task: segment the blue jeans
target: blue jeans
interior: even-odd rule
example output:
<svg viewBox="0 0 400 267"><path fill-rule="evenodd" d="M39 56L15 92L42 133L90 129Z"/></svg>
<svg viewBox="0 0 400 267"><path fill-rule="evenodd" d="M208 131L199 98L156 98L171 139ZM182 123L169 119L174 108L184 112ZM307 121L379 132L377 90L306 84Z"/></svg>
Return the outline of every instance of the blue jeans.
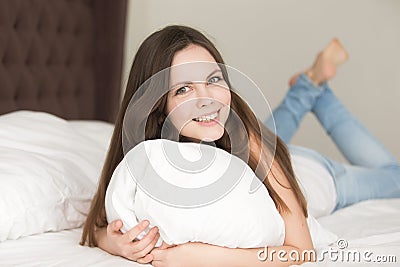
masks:
<svg viewBox="0 0 400 267"><path fill-rule="evenodd" d="M272 116L265 121L268 128L275 131L274 120L276 128L276 133L288 146L291 153L299 153L317 160L327 168L333 177L337 195L337 202L333 211L364 200L378 198L393 198L400 197L400 164L392 154L357 120L337 98L326 82L319 86L315 86L306 75L302 74L289 90L281 104L274 110ZM324 129L350 164L341 163L328 158L317 152L306 148L289 145L291 139L297 130L302 119L308 111L312 111Z"/></svg>

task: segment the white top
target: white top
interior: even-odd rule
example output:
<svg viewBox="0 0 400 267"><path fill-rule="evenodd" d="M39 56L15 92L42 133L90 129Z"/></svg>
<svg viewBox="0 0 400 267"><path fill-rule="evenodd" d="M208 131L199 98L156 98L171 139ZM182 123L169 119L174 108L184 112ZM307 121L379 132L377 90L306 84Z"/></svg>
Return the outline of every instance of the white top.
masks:
<svg viewBox="0 0 400 267"><path fill-rule="evenodd" d="M294 171L304 195L308 203L308 209L310 214L316 218L330 214L333 210L336 204L336 200L337 196L333 178L329 171L321 164L319 162L307 157L295 154L291 154L292 164Z"/></svg>

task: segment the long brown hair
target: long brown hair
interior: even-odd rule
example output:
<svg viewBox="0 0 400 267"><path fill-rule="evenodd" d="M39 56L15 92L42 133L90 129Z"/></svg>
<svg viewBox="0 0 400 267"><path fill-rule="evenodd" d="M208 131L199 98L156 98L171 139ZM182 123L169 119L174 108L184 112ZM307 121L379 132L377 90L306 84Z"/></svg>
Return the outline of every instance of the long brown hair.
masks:
<svg viewBox="0 0 400 267"><path fill-rule="evenodd" d="M109 149L104 164L96 193L92 201L89 213L84 226L80 245L97 246L95 235L95 229L107 226L105 207L105 194L113 172L124 156L122 143L123 123L127 109L133 97L143 83L155 74L171 66L174 54L192 44L200 46L208 50L217 63L225 64L222 57L211 41L198 31L189 27L177 25L173 25L164 28L152 34L142 43L137 52L130 73L127 86L116 121ZM240 98L235 92L231 90L231 108L239 117L245 128L247 139L243 144L241 151L233 151L226 131L220 139L215 141L216 146L233 154L241 155L247 149L249 153L247 162L266 187L277 208L281 212L290 212L288 207L272 187L267 178L270 172L275 177L273 168L269 168L267 163L275 160L279 165L283 173L290 183L290 188L295 194L305 216L307 217L307 204L295 177L287 147L282 140L262 124L258 120L245 101ZM146 119L145 134L145 140L161 138L160 130L165 118L166 96L163 96L154 106ZM228 118L226 128L233 127ZM226 71L223 71L225 77Z"/></svg>

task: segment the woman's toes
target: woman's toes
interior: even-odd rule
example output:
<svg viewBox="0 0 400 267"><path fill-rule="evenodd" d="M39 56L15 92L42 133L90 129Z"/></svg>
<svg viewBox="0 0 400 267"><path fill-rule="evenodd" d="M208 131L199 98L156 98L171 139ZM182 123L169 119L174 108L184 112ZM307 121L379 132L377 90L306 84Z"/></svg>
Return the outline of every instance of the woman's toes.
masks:
<svg viewBox="0 0 400 267"><path fill-rule="evenodd" d="M348 52L345 50L343 46L337 38L334 38L331 42L325 49L323 52L325 56L326 59L337 66L337 65L342 64L346 61L348 60L349 56Z"/></svg>

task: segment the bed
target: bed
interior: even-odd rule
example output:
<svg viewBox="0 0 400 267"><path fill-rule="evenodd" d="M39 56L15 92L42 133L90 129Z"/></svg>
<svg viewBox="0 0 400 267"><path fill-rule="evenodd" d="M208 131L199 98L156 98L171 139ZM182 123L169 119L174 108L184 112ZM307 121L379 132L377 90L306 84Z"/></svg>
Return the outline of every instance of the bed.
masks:
<svg viewBox="0 0 400 267"><path fill-rule="evenodd" d="M400 254L400 199L391 199L389 200L369 200L341 210L333 214L319 219L323 225L348 241L348 251L352 250L373 252L373 256L383 255L392 256L392 263L380 263L379 266L398 266ZM9 240L0 244L0 266L151 266L128 261L120 257L112 256L97 248L82 247L78 243L81 232L81 228L45 233L26 237L16 240ZM334 256L332 261L328 260L324 262L306 263L301 266L355 266L352 262L334 260ZM377 266L379 263L369 262L360 262L365 266ZM393 256L397 257L397 263L393 263ZM335 244L332 248L340 251ZM326 250L330 248L325 248L318 251Z"/></svg>
<svg viewBox="0 0 400 267"><path fill-rule="evenodd" d="M97 248L84 247L79 245L83 222L101 170L113 129L113 123L119 106L123 49L126 0L6 0L0 2L0 205L0 266L146 266L111 255ZM340 243L316 250L321 253L325 250L343 251L353 249L373 252L372 257L383 255L380 259L397 263L387 263L388 266L395 266L400 260L400 199L365 201L338 211L333 214L318 218L319 222L342 239ZM303 266L354 265L346 261L333 259L323 262L307 263ZM361 262L365 265L376 266L376 262Z"/></svg>

